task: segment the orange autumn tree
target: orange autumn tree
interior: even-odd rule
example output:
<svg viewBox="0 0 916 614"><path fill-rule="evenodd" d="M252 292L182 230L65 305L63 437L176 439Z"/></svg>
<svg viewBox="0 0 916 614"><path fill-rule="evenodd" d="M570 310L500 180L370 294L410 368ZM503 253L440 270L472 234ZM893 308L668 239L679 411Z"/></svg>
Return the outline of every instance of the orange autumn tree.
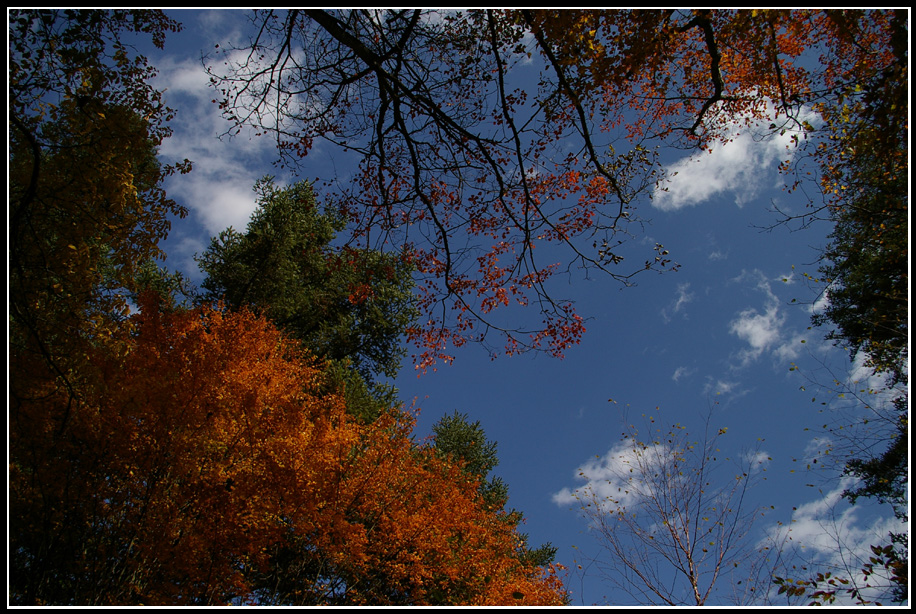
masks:
<svg viewBox="0 0 916 614"><path fill-rule="evenodd" d="M334 494L328 501L327 520L335 523L334 530L322 530L307 537L296 530L292 539L281 543L273 556L274 565L259 581L259 600L276 605L559 605L565 603L563 587L554 572L522 561L519 556L525 547L523 536L517 533L501 511L496 511L483 499L479 481L469 477L459 464L445 461L431 446L417 448L410 438L413 421L407 414L393 413L360 430L359 453L342 462L341 477Z"/></svg>
<svg viewBox="0 0 916 614"><path fill-rule="evenodd" d="M338 148L360 164L353 183L329 185L320 200L336 204L348 217L354 243L382 250L411 252L419 275L419 305L424 317L408 333L421 349L416 361L421 368L450 358L450 348L474 340L507 354L535 348L559 355L582 337L585 322L552 282L556 274L577 269L599 271L626 285L641 271L673 269L672 257L660 244L644 255L626 245L640 229L638 207L664 177L662 147L703 149L742 130L772 124L771 131L810 132L813 126L804 119L815 104L832 103L853 83L879 72L893 61L891 12L850 10L452 10L255 10L255 36L243 47L217 46L210 68L217 101L229 122L229 134L249 124L276 141L281 164L296 166L319 144Z"/></svg>
<svg viewBox="0 0 916 614"><path fill-rule="evenodd" d="M13 9L9 13L8 153L9 401L11 407L66 389L71 404L78 403L88 347L109 334L108 326L129 314L128 296L142 285L137 283L152 261L164 256L159 244L167 235L172 220L186 216L186 209L167 197L161 183L172 173L188 171L191 164L163 165L156 150L171 133L167 123L174 112L163 104L162 93L148 83L157 72L132 46L144 39L161 49L166 35L181 28L160 11L140 10Z"/></svg>
<svg viewBox="0 0 916 614"><path fill-rule="evenodd" d="M131 323L91 350L78 403L60 388L22 401L11 413L10 501L11 602L19 604L174 604L281 603L314 604L552 604L564 602L563 589L553 571L521 563L513 553L520 537L483 504L475 481L429 449L412 444L410 417L394 410L366 426L349 417L340 397L316 394L321 368L268 322L245 311L230 313L213 309L173 310L146 292Z"/></svg>

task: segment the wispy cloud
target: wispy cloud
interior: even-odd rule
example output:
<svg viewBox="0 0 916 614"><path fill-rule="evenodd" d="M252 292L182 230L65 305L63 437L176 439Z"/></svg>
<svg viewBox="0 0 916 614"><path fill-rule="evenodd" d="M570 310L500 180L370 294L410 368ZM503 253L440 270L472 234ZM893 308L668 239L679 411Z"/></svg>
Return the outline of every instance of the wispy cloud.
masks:
<svg viewBox="0 0 916 614"><path fill-rule="evenodd" d="M733 395L737 398L748 393L748 389L742 389L740 383L734 381L719 379L716 380L708 379L703 390L704 394L709 395Z"/></svg>
<svg viewBox="0 0 916 614"><path fill-rule="evenodd" d="M195 59L171 60L167 59L159 63L160 75L156 81L156 87L165 88L166 103L179 108L179 112L171 123L174 134L161 145L159 154L166 160L191 159L195 168L190 174L171 177L165 185L170 195L186 206L210 234L214 235L229 226L241 229L245 227L256 205L252 187L259 176L253 169L264 167L271 148L267 139L260 139L247 131L228 140L222 136L230 126L212 101L215 92L209 87L209 80L199 60Z"/></svg>
<svg viewBox="0 0 916 614"><path fill-rule="evenodd" d="M681 366L676 369L672 376L672 381L678 382L681 378L686 377L692 375L696 372L696 368Z"/></svg>
<svg viewBox="0 0 916 614"><path fill-rule="evenodd" d="M787 324L789 319L778 296L773 292L770 282L759 270L748 273L744 273L737 280L753 279L756 288L764 294L764 303L760 308L751 307L741 310L729 324L729 332L748 344L738 354L739 364L744 367L755 361L765 353L770 353L779 361L793 360L799 354L799 349L807 340L803 334L792 331L791 326ZM782 281L787 278L779 277Z"/></svg>
<svg viewBox="0 0 916 614"><path fill-rule="evenodd" d="M684 307L694 299L694 293L689 291L690 285L689 281L677 285L675 298L661 312L662 317L666 322L670 322L674 314L681 312Z"/></svg>
<svg viewBox="0 0 916 614"><path fill-rule="evenodd" d="M788 130L782 133L772 133L766 128L770 121L766 119L751 126L733 126L727 136L727 142L715 142L709 151L696 154L680 160L668 166L665 181L654 191L652 203L657 208L670 211L701 204L713 198L729 195L739 207L753 199L762 186L774 183L779 162L794 155L794 145L792 138L799 132ZM813 115L805 113L806 120L814 121Z"/></svg>

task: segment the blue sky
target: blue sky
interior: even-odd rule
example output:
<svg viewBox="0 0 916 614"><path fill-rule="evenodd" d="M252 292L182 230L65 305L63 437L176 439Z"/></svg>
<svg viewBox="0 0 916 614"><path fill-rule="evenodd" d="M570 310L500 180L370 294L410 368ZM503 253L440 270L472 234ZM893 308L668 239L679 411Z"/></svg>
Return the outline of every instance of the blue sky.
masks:
<svg viewBox="0 0 916 614"><path fill-rule="evenodd" d="M804 281L830 228L821 224L798 232L786 227L763 231L778 222L772 208L799 213L806 201L783 190L777 161L792 154L784 140L758 140L741 133L729 145L695 158L680 152L668 154L669 190L639 204L639 213L651 221L637 242L663 244L682 268L674 273L641 275L636 287L624 288L611 280L574 274L556 280L558 294L575 301L577 312L588 319L582 344L569 349L564 360L528 355L492 359L479 345L458 349L454 363L418 378L408 362L397 382L403 400L420 408L417 432L423 438L439 418L456 410L481 423L490 439L497 441L500 464L496 471L510 486L510 506L524 511L532 544L549 541L559 548L558 561L571 569L568 584L575 604L618 603L621 596L599 578L578 576L577 563L585 555L600 556L584 522L572 511L568 493L585 485L577 473L588 462L592 479L599 480L625 423L649 413L667 423L680 423L698 435L707 413L714 428L729 428L722 443L733 456L756 446L768 456L767 479L752 492L752 504L773 508L758 525L758 539L781 522L792 527L796 544L804 544L811 560L833 562L838 533L851 553L883 540L892 523L889 509L863 503L851 509L836 497L843 487L831 470L809 471L805 467L831 466L828 458L811 465L828 438L823 426L840 420L849 402L816 390L818 382L831 387L833 380L866 382L868 373L822 339L823 332L807 328L819 297ZM188 219L176 221L166 244L167 266L200 281L192 255L204 251L209 237L230 225L243 229L254 206L253 183L267 173L291 181L270 164L274 152L270 141L242 134L228 141L216 138L229 127L220 117L199 58L216 44L244 42L245 14L239 11L168 11L185 29L167 39L165 52L150 53L168 104L178 110L173 136L159 150L164 159L189 158L196 164L193 173L168 180L168 194L191 210ZM347 180L348 162L324 146L311 153L302 178Z"/></svg>

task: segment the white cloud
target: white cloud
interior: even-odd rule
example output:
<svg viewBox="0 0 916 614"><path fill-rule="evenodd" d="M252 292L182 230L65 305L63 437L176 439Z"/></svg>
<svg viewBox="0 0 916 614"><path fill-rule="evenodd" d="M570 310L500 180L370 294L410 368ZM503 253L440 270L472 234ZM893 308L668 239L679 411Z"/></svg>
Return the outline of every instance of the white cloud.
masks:
<svg viewBox="0 0 916 614"><path fill-rule="evenodd" d="M663 318L666 322L670 322L673 315L681 311L684 306L692 301L695 295L689 291L690 283L686 282L678 285L675 299L670 303L668 307L664 308L661 313Z"/></svg>
<svg viewBox="0 0 916 614"><path fill-rule="evenodd" d="M889 532L905 532L907 528L905 524L887 515L868 514L864 504L851 505L841 497L844 491L855 486L854 478L844 477L832 489L821 496L794 509L789 523L774 525L768 528L766 537L760 545L768 545L774 543L791 545L801 550L805 563L809 570L827 571L850 580L860 580L862 576L860 569L871 555L871 546L887 544ZM848 595L838 593L838 605L843 598L849 599Z"/></svg>
<svg viewBox="0 0 916 614"><path fill-rule="evenodd" d="M794 360L799 357L801 349L808 341L809 336L801 334L793 334L788 340L781 343L773 350L774 357L781 362L786 362Z"/></svg>
<svg viewBox="0 0 916 614"><path fill-rule="evenodd" d="M894 398L902 394L906 394L906 384L899 384L895 386L890 385L890 375L886 373L875 373L866 354L860 351L855 354L849 368L845 387L850 391L855 391L856 395L868 396L867 406L875 408L891 405ZM908 365L904 364L905 373Z"/></svg>
<svg viewBox="0 0 916 614"><path fill-rule="evenodd" d="M164 96L166 103L177 94L189 95L197 99L204 98L210 90L208 76L199 62L190 60L186 60L182 62L176 62L171 58L164 58L159 64L160 74L156 82L161 81L165 83L166 92Z"/></svg>
<svg viewBox="0 0 916 614"><path fill-rule="evenodd" d="M686 281L685 283L679 284L677 288L677 298L673 308L674 312L678 312L685 305L693 300L695 294L688 292L690 284Z"/></svg>
<svg viewBox="0 0 916 614"><path fill-rule="evenodd" d="M245 26L250 26L249 20L245 11L227 11L223 9L215 9L211 10L203 10L196 12L197 18L203 30L212 33L214 40L241 40L243 35L240 29Z"/></svg>
<svg viewBox="0 0 916 614"><path fill-rule="evenodd" d="M170 186L170 193L179 193L181 197L195 213L201 223L212 236L231 226L240 231L245 229L256 206L255 194L252 188L256 178L252 176L227 176L212 172L202 171L191 175L181 184L176 183Z"/></svg>
<svg viewBox="0 0 916 614"><path fill-rule="evenodd" d="M741 365L745 366L756 360L767 351L780 362L792 360L798 356L803 344L809 341L807 335L792 331L787 324L789 318L782 308L782 304L770 285L770 281L759 271L743 272L735 281L756 279L756 288L765 294L764 304L761 309L750 307L740 311L729 324L729 331L748 345L737 354ZM779 276L778 279L784 282L791 281L791 277Z"/></svg>
<svg viewBox="0 0 916 614"><path fill-rule="evenodd" d="M739 389L740 383L732 381L722 380L717 380L714 382L709 380L704 387L704 394L722 395L726 395L734 393ZM739 395L742 396L747 393L746 389Z"/></svg>
<svg viewBox="0 0 916 614"><path fill-rule="evenodd" d="M668 166L666 179L653 193L653 207L669 211L703 203L715 197L730 194L739 207L753 199L762 186L772 184L779 162L794 155L794 144L791 138L799 133L788 129L783 133L770 134L766 127L771 120L765 119L750 126L731 125L727 142L714 142L709 150L687 157ZM813 114L805 113L803 118L814 122Z"/></svg>
<svg viewBox="0 0 916 614"><path fill-rule="evenodd" d="M756 470L768 466L772 460L771 455L765 451L761 450L748 450L743 454L745 465Z"/></svg>
<svg viewBox="0 0 916 614"><path fill-rule="evenodd" d="M677 368L672 376L672 381L678 382L682 377L686 377L691 375L695 373L697 369L682 366Z"/></svg>
<svg viewBox="0 0 916 614"><path fill-rule="evenodd" d="M740 312L737 318L730 323L729 330L751 346L740 353L742 363L746 364L756 359L766 350L778 344L782 334L781 329L785 322L785 316L780 312L778 303L769 302L762 314L752 307Z"/></svg>
<svg viewBox="0 0 916 614"><path fill-rule="evenodd" d="M261 174L253 172L253 168L264 168L273 151L269 140L257 137L250 131L245 131L231 139L219 138L230 126L212 100L214 93L209 86L209 79L199 61L188 59L173 62L166 59L159 63L160 75L155 82L157 87L166 89L166 103L179 108L178 112L171 124L174 134L160 146L160 156L169 161L189 158L195 166L190 174L170 178L166 185L170 196L188 208L210 234L214 235L229 226L243 230L256 206L255 196L252 187Z"/></svg>
<svg viewBox="0 0 916 614"><path fill-rule="evenodd" d="M576 480L586 482L583 486L573 489L566 487L553 495L552 500L558 505L583 505L590 503L613 509L620 507L626 507L641 500L639 485L630 479L630 468L640 466L652 466L657 463L661 463L667 452L667 447L663 444L650 445L644 449L634 449L633 441L621 441L615 445L603 456L598 456L588 461L578 468L575 476Z"/></svg>
<svg viewBox="0 0 916 614"><path fill-rule="evenodd" d="M825 291L819 294L817 298L809 307L809 313L814 314L820 313L827 309L830 303L829 296L829 291Z"/></svg>

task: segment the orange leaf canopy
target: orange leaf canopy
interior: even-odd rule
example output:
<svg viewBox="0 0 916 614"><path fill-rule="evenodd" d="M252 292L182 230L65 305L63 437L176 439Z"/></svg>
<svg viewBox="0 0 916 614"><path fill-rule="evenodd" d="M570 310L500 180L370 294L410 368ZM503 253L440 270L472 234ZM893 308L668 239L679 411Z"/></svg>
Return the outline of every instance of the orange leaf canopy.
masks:
<svg viewBox="0 0 916 614"><path fill-rule="evenodd" d="M230 313L214 309L164 310L152 295L145 295L130 327L93 349L76 407L67 407L67 397L53 392L20 405L12 415L11 511L12 551L22 558L21 575L11 579L11 594L26 602L97 604L206 604L235 603L356 604L562 604L565 594L554 572L522 563L518 558L519 536L502 515L486 508L468 474L412 441L413 418L396 409L366 426L349 417L340 396L317 393L321 367L265 320L246 312Z"/></svg>

